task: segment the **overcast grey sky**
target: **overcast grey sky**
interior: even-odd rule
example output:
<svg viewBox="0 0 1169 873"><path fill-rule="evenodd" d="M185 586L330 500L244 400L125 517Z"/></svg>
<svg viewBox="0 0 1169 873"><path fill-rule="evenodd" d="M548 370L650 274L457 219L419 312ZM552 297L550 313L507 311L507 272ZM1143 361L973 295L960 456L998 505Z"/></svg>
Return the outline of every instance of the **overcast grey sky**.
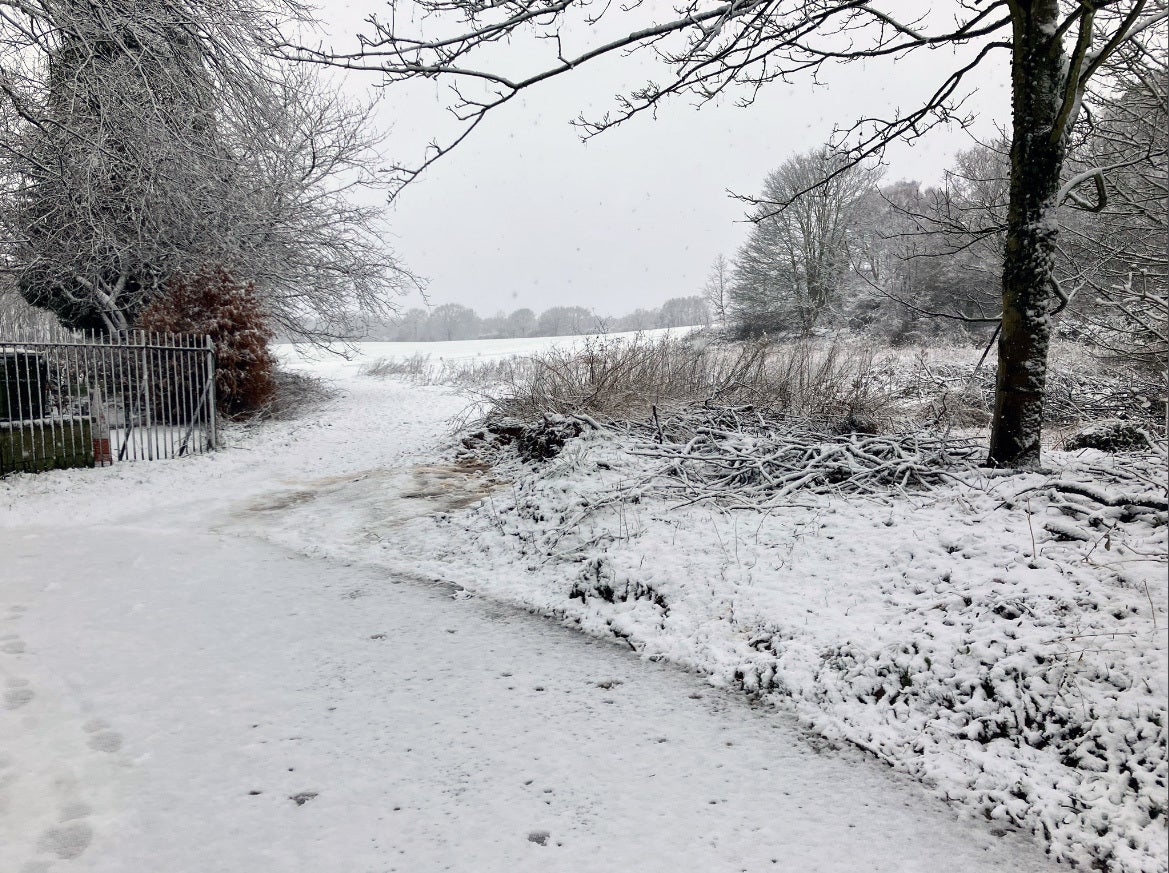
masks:
<svg viewBox="0 0 1169 873"><path fill-rule="evenodd" d="M713 260L720 253L732 258L748 231L743 207L725 192L755 193L765 175L790 155L824 144L836 123L849 123L861 114L913 106L914 96L934 88L954 64L948 51L921 52L907 61L855 64L835 70L826 84L816 87L809 81L767 87L752 107L739 108L727 103L694 109L685 99L670 102L655 120L642 116L583 144L569 122L581 111L595 115L611 107L613 93L648 79L654 66L639 57L580 68L530 91L490 115L472 136L413 183L390 211L394 248L410 268L429 279L430 304L462 303L486 315L526 306L538 311L556 305L583 305L601 314L619 314L699 292ZM427 82L384 91L377 118L392 131L386 146L399 162L416 162L427 142L447 126L444 87ZM887 179L939 180L952 152L972 144L966 133L937 132L913 148L898 146L887 154ZM380 0L320 0L330 42L339 49L350 46L365 17L384 8ZM980 110L979 135L989 137L1009 113L1008 70L1003 63L983 79L970 107ZM375 74L346 73L346 88L356 94L377 82ZM530 52L531 48L513 44L507 51Z"/></svg>

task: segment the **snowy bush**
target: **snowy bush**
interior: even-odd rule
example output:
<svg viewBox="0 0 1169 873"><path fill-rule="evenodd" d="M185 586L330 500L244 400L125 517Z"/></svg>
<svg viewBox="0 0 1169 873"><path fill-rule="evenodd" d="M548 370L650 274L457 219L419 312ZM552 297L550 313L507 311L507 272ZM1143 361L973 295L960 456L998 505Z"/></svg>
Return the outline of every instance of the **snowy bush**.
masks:
<svg viewBox="0 0 1169 873"><path fill-rule="evenodd" d="M1152 447L1152 442L1145 430L1135 423L1112 419L1107 419L1094 423L1076 433L1066 441L1066 448L1070 451L1085 449L1093 449L1110 452L1144 450Z"/></svg>

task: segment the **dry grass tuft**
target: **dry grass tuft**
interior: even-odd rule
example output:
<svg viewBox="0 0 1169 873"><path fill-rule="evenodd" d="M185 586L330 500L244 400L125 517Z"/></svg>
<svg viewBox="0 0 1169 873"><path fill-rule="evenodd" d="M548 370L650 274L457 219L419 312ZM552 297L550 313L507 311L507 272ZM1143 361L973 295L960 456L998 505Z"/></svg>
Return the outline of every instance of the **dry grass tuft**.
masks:
<svg viewBox="0 0 1169 873"><path fill-rule="evenodd" d="M580 415L609 420L644 420L658 411L704 402L722 405L751 406L772 417L794 417L836 424L852 423L857 428L886 426L897 416L892 393L872 374L878 370L873 346L838 341L820 345L814 342L718 344L687 338L665 337L658 339L639 337L629 340L601 338L588 341L578 349L555 349L491 371L496 386L490 392L495 413L531 421L547 414Z"/></svg>
<svg viewBox="0 0 1169 873"><path fill-rule="evenodd" d="M256 420L293 420L301 417L336 396L336 392L321 378L298 372L277 369L273 374L274 392L266 403L254 412L252 417Z"/></svg>
<svg viewBox="0 0 1169 873"><path fill-rule="evenodd" d="M380 358L365 365L360 370L361 375L377 378L400 377L429 384L433 369L430 360L430 355L419 352L403 359L387 358Z"/></svg>

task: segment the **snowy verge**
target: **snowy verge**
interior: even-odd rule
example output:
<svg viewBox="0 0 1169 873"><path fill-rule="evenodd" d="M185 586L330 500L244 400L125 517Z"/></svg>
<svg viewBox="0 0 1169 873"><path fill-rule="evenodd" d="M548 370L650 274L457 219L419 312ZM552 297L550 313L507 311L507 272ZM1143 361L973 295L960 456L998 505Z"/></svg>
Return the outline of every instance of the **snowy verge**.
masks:
<svg viewBox="0 0 1169 873"><path fill-rule="evenodd" d="M705 503L678 508L645 485L659 470L612 434L585 432L550 463L532 467L511 459L493 468L436 458L464 401L442 389L347 378L338 399L311 417L228 434L231 451L191 459L0 479L0 527L53 524L68 516L128 526L216 528L261 535L304 552L388 567L397 573L448 580L474 591L568 619L590 633L622 639L647 658L667 659L754 695L790 698L804 721L826 737L860 746L1005 829L1024 828L1046 837L1055 856L1099 869L1145 873L1166 870L1166 528L1116 500L1099 468L1128 461L1048 454L1056 472L939 487L931 495L892 502L799 494L791 505L764 514L726 511Z"/></svg>
<svg viewBox="0 0 1169 873"><path fill-rule="evenodd" d="M654 473L651 460L631 455L620 437L593 432L572 440L557 459L539 467L506 460L493 473L512 481L470 507L412 519L388 512L385 489L359 488L318 495L300 523L289 517L265 534L304 550L438 578L567 619L590 633L620 638L648 658L669 660L755 695L788 697L806 723L829 739L855 744L1005 829L1025 829L1042 836L1058 859L1110 871L1153 873L1166 870L1166 531L1163 516L1095 505L1088 495L1111 499L1101 476L1105 455L1049 455L1056 471L941 487L928 496L891 501L799 494L791 506L764 514L724 511L710 505L675 506L645 486ZM484 474L474 465L461 468L469 481Z"/></svg>

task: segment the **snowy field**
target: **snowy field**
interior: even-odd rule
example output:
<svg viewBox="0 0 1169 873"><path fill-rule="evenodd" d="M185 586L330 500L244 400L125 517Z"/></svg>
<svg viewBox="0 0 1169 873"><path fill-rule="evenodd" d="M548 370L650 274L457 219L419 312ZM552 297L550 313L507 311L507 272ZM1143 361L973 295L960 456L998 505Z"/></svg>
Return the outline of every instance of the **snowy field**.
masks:
<svg viewBox="0 0 1169 873"><path fill-rule="evenodd" d="M482 359L535 350L557 340L468 344L370 344L351 360L285 358L336 383L337 398L296 420L228 430L225 450L205 457L0 479L0 871L59 873L66 871L647 871L1036 871L1068 869L1043 853L1119 871L1165 871L1166 578L1164 528L1128 527L1104 548L1051 533L1039 476L893 504L817 499L764 519L694 507L679 510L637 486L650 472L606 433L584 435L537 475L514 461L488 471L454 461L449 422L466 404L449 389L360 376L361 365L385 356ZM1055 456L1061 475L1087 477L1085 458Z"/></svg>
<svg viewBox="0 0 1169 873"><path fill-rule="evenodd" d="M401 361L424 358L437 370L443 363L458 364L483 363L544 352L554 348L569 349L578 348L598 337L592 335L579 336L541 337L441 342L368 342L356 343L344 350L342 355L309 347L278 343L274 348L281 361L289 368L305 370L328 378L343 378L360 373L361 369L380 360ZM635 336L656 339L669 335L678 336L689 334L694 328L658 329L636 333L604 334L605 340L627 340Z"/></svg>

